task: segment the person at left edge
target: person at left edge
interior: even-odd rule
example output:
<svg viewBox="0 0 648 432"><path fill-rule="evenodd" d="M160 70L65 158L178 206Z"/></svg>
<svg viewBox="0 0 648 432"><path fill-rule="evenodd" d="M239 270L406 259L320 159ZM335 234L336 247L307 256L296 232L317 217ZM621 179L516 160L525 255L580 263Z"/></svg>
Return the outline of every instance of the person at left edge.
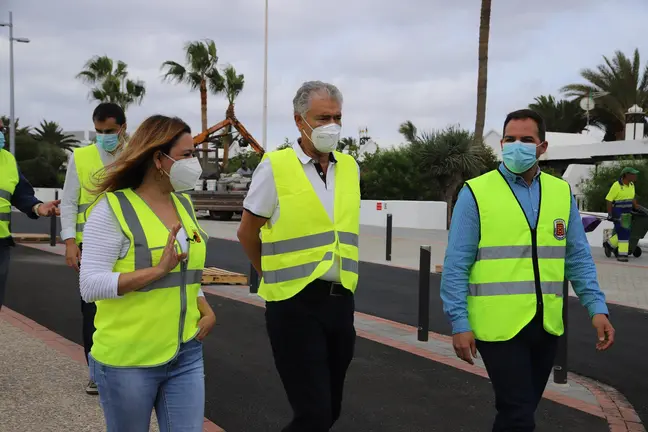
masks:
<svg viewBox="0 0 648 432"><path fill-rule="evenodd" d="M34 190L30 184L20 171L13 155L5 149L5 135L8 131L0 118L0 310L3 304L10 261L10 248L15 245L11 232L11 223L12 205L32 219L48 216L59 213L59 200L43 203L35 197Z"/></svg>
<svg viewBox="0 0 648 432"><path fill-rule="evenodd" d="M127 125L124 111L119 105L112 103L101 103L95 108L92 117L96 133L95 142L83 147L75 148L69 158L61 203L61 238L66 244L66 261L68 266L79 272L81 251L83 246L83 229L87 216L86 211L95 198L90 192L97 182L95 175L107 165L113 162L124 147ZM80 303L82 315L82 333L86 362L92 345L96 307L94 303L88 303L80 299ZM89 394L97 394L96 384L90 380L86 386L85 391Z"/></svg>
<svg viewBox="0 0 648 432"><path fill-rule="evenodd" d="M523 109L509 114L504 123L503 138L501 142L503 163L495 170L468 181L459 194L452 218L440 290L445 313L452 325L453 345L457 356L472 365L478 349L494 389L497 413L492 432L516 431L530 432L535 429L534 414L548 380L555 358L558 336L563 334L563 280L569 280L581 303L587 308L597 335L596 349L607 350L614 342L615 332L607 317L608 309L598 283L596 270L577 206L568 182L540 171L537 160L547 149L545 122L539 114L531 110Z"/></svg>
<svg viewBox="0 0 648 432"><path fill-rule="evenodd" d="M190 196L181 192L193 189L202 172L194 147L189 126L180 119L156 115L145 120L129 140L128 149L100 174L101 182L93 191L97 198L84 228L84 246L80 271L80 291L85 302L96 302L94 342L89 357L91 379L96 382L108 432L147 432L154 407L161 431L202 431L204 414L204 375L202 341L215 324L215 317L200 288L206 253L207 236L199 226Z"/></svg>

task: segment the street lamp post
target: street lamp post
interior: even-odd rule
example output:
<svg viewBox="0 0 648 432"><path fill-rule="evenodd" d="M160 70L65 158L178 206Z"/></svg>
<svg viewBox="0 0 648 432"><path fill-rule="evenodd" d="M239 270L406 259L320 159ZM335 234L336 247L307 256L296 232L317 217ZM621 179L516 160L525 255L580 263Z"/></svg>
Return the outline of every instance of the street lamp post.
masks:
<svg viewBox="0 0 648 432"><path fill-rule="evenodd" d="M0 23L0 27L9 27L10 55L10 123L9 127L10 133L10 152L15 155L15 119L14 96L14 65L13 44L14 42L23 43L28 43L31 41L26 38L16 38L13 34L13 25L12 12L9 12L9 19L8 23Z"/></svg>
<svg viewBox="0 0 648 432"><path fill-rule="evenodd" d="M265 151L267 149L267 117L268 103L267 99L268 85L267 68L268 70L268 0L265 0L265 20L264 55L264 82L263 105L263 122L262 145Z"/></svg>

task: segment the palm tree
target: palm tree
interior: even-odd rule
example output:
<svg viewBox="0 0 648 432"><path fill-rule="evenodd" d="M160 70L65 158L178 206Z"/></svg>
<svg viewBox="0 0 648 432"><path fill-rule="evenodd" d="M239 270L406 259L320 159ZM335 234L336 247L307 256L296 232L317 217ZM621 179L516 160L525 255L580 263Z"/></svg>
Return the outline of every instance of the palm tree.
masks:
<svg viewBox="0 0 648 432"><path fill-rule="evenodd" d="M41 122L39 127L35 128L33 136L37 141L51 144L61 149L70 151L74 148L78 146L79 142L73 135L65 134L61 127L56 122L43 120Z"/></svg>
<svg viewBox="0 0 648 432"><path fill-rule="evenodd" d="M441 197L447 204L447 226L449 227L451 219L454 199L460 187L466 180L478 175L488 169L489 155L484 145L475 140L474 136L468 131L453 127L440 131L417 133L416 127L409 121L400 125L399 131L408 142L413 156L412 160L417 161L419 170L425 173L439 184Z"/></svg>
<svg viewBox="0 0 648 432"><path fill-rule="evenodd" d="M14 124L16 132L15 133L16 136L29 134L31 130L31 126L22 127L22 129L19 125L19 118L15 118ZM5 127L10 128L11 122L9 117L2 115L4 116L0 116L0 119Z"/></svg>
<svg viewBox="0 0 648 432"><path fill-rule="evenodd" d="M485 122L486 109L487 87L488 57L490 26L491 4L491 0L481 0L481 6L479 36L478 61L477 100L476 118L474 135L475 143L481 143L483 139L483 134Z"/></svg>
<svg viewBox="0 0 648 432"><path fill-rule="evenodd" d="M223 70L223 86L221 92L224 93L228 101L228 107L226 111L226 118L235 119L235 113L234 109L235 101L244 88L245 80L243 74L238 74L232 65L228 65ZM223 142L223 147L224 151L223 156L224 164L223 168L227 167L229 147L232 141L231 126L227 126L224 131Z"/></svg>
<svg viewBox="0 0 648 432"><path fill-rule="evenodd" d="M586 128L587 124L586 113L580 108L578 100L557 100L552 96L541 95L533 99L536 101L527 106L541 115L545 121L547 131L553 132L574 133L580 133ZM593 117L590 121L590 125L600 126L598 120Z"/></svg>
<svg viewBox="0 0 648 432"><path fill-rule="evenodd" d="M90 93L91 99L103 102L110 102L118 104L125 110L134 103L141 104L146 92L144 81L138 80L132 80L128 78L127 64L122 61L117 61L116 66L112 59L107 56L96 56L87 61L84 68L76 77L86 83L92 86Z"/></svg>
<svg viewBox="0 0 648 432"><path fill-rule="evenodd" d="M592 112L604 126L606 131L606 140L623 139L625 134L625 116L629 108L636 104L643 108L648 108L648 64L642 70L639 52L636 48L631 59L620 51L616 51L614 57L610 58L603 56L604 63L597 66L596 70L590 69L581 70L581 76L589 83L585 84L571 84L560 89L569 97L573 97L577 99L588 97L593 93L607 92L607 94L596 99L597 105Z"/></svg>
<svg viewBox="0 0 648 432"><path fill-rule="evenodd" d="M206 131L208 127L207 118L207 93L208 89L215 94L222 92L224 89L225 83L217 68L218 59L216 46L213 40L188 42L185 46L185 55L186 67L174 61L166 61L162 64L161 69L166 71L162 80L188 84L192 90L200 90L201 121L202 131ZM207 156L208 143L206 141L203 145L203 162L205 165L208 159Z"/></svg>

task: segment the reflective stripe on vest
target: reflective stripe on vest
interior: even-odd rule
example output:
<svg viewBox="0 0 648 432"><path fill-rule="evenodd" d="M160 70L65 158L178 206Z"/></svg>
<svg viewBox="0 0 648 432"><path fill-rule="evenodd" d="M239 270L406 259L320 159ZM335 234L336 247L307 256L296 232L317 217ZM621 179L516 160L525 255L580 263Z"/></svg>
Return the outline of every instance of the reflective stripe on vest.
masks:
<svg viewBox="0 0 648 432"><path fill-rule="evenodd" d="M88 214L86 213L94 202L96 197L90 192L97 184L98 180L97 175L104 167L99 150L95 144L91 144L87 146L75 148L73 152L75 165L78 179L80 187L78 201L76 229L76 241L78 245L83 242L83 231Z"/></svg>
<svg viewBox="0 0 648 432"><path fill-rule="evenodd" d="M11 203L12 197L19 180L18 168L14 156L6 150L0 148L0 239L11 238L11 217L12 205Z"/></svg>
<svg viewBox="0 0 648 432"><path fill-rule="evenodd" d="M124 216L134 238L135 270L144 269L149 268L153 266L151 253L143 227L132 204L123 192L115 192ZM167 274L162 278L137 291L139 292L145 292L157 289L161 289L175 287L182 284L181 272L173 272ZM189 284L201 283L203 270L187 270L185 282ZM194 214L190 211L191 205L187 202L186 198L180 195L176 195L196 225L198 225Z"/></svg>
<svg viewBox="0 0 648 432"><path fill-rule="evenodd" d="M532 228L503 174L498 171L493 171L475 179L469 180L467 184L476 201L480 219L480 241L475 261L470 271L468 301L468 318L476 338L485 341L502 341L511 339L535 316L539 303L544 307L543 318L545 330L551 334L558 335L563 333L562 311L567 229L571 205L571 193L568 183L549 175L541 174L535 181L539 181L540 197L537 226Z"/></svg>
<svg viewBox="0 0 648 432"><path fill-rule="evenodd" d="M356 288L358 273L358 247L360 195L356 161L350 156L335 152L335 222L331 220L304 172L304 168L293 148L268 153L265 157L270 159L281 208L278 220L261 228L262 240L261 261L263 275L258 294L267 301L280 301L294 296L309 283L325 274L332 266L335 258L340 260L340 276L342 285L353 292Z"/></svg>
<svg viewBox="0 0 648 432"><path fill-rule="evenodd" d="M633 206L633 199L629 199L627 200L620 200L614 201L613 206L613 207L618 208L632 208Z"/></svg>
<svg viewBox="0 0 648 432"><path fill-rule="evenodd" d="M322 233L285 240L281 240L262 244L262 256L268 256L296 252L326 246L335 242L335 230ZM333 252L327 252L322 259L322 260L273 271L263 271L264 278L267 283L279 283L299 279L309 276L321 262L333 260ZM343 232L338 232L338 236L340 244L345 244L358 247L358 235L353 233ZM358 272L358 265L357 260L341 257L341 269L356 273Z"/></svg>
<svg viewBox="0 0 648 432"><path fill-rule="evenodd" d="M174 194L172 198L178 216L186 232L194 234L194 241L188 242L187 261L180 263L170 273L140 289L115 298L96 301L97 308L91 356L100 363L115 367L150 367L166 364L177 355L180 345L195 337L198 331L197 324L200 318L197 302L206 255L206 246L190 200L186 195ZM125 256L118 259L113 268L115 273L127 273L158 265L168 240L168 230L146 203L131 189L104 194L124 234L131 244ZM177 251L180 245L176 242Z"/></svg>

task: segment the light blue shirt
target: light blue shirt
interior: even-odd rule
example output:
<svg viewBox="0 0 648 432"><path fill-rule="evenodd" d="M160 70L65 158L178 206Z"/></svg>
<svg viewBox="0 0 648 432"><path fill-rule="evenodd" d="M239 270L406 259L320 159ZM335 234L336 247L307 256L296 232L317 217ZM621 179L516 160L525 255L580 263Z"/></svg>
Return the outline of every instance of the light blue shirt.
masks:
<svg viewBox="0 0 648 432"><path fill-rule="evenodd" d="M477 254L480 234L480 225L478 209L471 192L464 186L460 192L453 213L442 276L440 293L444 312L452 325L453 334L472 331L468 320L467 302L469 274ZM565 276L571 283L574 291L591 316L598 314L609 314L605 301L605 296L598 283L596 269L575 199L572 197L566 240ZM530 187L523 178L510 172L501 164L499 169L503 174L521 205L530 223L536 227L540 201L539 170Z"/></svg>

